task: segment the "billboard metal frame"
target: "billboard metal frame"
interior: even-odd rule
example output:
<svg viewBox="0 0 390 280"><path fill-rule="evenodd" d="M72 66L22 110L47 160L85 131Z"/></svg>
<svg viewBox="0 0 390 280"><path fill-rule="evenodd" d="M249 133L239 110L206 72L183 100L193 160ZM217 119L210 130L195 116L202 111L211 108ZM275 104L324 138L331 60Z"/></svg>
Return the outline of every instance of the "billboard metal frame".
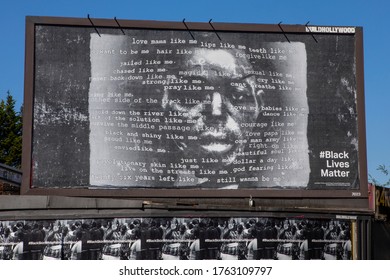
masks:
<svg viewBox="0 0 390 280"><path fill-rule="evenodd" d="M28 195L50 195L96 197L169 198L225 198L229 199L250 197L257 198L315 198L320 199L331 198L360 200L362 208L366 208L368 193L367 159L366 150L364 90L363 57L363 31L361 27L324 27L301 25L219 23L179 22L140 21L109 19L72 18L45 17L26 17L25 80L24 90L23 151L22 167L23 175L21 193ZM73 188L31 188L31 183L33 172L32 164L34 88L35 44L35 29L37 25L67 26L78 27L93 27L97 30L107 28L130 29L137 29L197 31L221 32L251 32L274 33L280 34L281 40L288 41L289 34L311 34L314 41L316 34L320 33L355 35L356 65L357 109L358 147L358 157L359 163L358 168L360 190L318 190L296 189L244 189L234 190L162 189L95 189Z"/></svg>

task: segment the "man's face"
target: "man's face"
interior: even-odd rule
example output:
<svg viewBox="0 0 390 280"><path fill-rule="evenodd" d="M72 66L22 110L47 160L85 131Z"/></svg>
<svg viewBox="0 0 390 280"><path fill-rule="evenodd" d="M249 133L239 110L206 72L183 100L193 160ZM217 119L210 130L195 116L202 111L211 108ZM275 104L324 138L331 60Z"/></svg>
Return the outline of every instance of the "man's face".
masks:
<svg viewBox="0 0 390 280"><path fill-rule="evenodd" d="M181 118L185 126L192 128L181 135L184 138L175 140L177 147L183 151L183 159L196 159L196 163L212 169L217 169L231 164L244 149L247 132L251 131L251 126L256 120L259 113L261 92L255 90L255 79L249 73L252 68L250 63L242 57L236 57L235 52L229 52L225 50L215 50L195 49L186 62L186 69L179 69L179 74L169 81L169 85L164 88L163 108L176 118ZM188 82L177 84L179 79ZM181 133L174 131L175 135Z"/></svg>

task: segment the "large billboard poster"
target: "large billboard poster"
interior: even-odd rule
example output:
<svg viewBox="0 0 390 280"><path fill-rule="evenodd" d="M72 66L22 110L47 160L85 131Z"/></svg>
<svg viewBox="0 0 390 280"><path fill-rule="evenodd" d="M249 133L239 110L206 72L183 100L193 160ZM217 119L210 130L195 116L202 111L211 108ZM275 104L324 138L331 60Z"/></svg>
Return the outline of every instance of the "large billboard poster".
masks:
<svg viewBox="0 0 390 280"><path fill-rule="evenodd" d="M274 190L347 191L361 196L360 176L365 176L361 158L365 159L364 142L364 127L358 125L359 121L364 124L364 112L359 111L358 97L363 100L357 76L362 74L359 49L361 42L356 33L358 28L336 29L344 33L311 33L312 28L293 33L269 32L274 27L233 25L217 33L204 27L197 30L180 30L177 23L171 27L129 28L47 24L34 23L34 18L29 21L33 46L27 45L33 59L32 76L33 92L26 92L26 99L31 98L31 149L27 156L29 175L28 189L86 189L145 190L145 194L155 190L210 190L247 189L259 191ZM233 30L240 27L243 31Z"/></svg>
<svg viewBox="0 0 390 280"><path fill-rule="evenodd" d="M270 38L264 35L256 36L226 34L222 42L210 41L210 33L193 33L198 40L187 43L188 32L157 31L142 31L129 36L92 34L90 39L91 81L89 86L90 172L89 184L96 186L169 187L236 188L240 186L263 187L304 187L308 185L310 172L307 136L308 103L306 93L306 52L304 44L300 42L287 43L275 42L269 43ZM132 37L139 38L151 43L134 45ZM119 55L101 54L108 50ZM238 40L241 44L233 48L232 43ZM250 45L249 39L257 43ZM275 55L277 51L284 55Z"/></svg>
<svg viewBox="0 0 390 280"><path fill-rule="evenodd" d="M102 219L40 220L0 221L0 259L7 260L128 260L259 260L352 260L353 246L351 242L352 224L350 220L322 219L271 218L255 217L216 217L212 218L186 217L167 218L124 218Z"/></svg>

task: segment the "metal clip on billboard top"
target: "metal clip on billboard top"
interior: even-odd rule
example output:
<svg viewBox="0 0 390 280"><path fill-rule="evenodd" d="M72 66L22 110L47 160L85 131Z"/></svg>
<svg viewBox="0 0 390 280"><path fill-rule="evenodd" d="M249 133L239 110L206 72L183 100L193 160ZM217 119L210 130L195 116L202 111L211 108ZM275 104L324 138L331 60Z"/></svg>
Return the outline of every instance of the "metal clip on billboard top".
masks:
<svg viewBox="0 0 390 280"><path fill-rule="evenodd" d="M217 32L211 22L212 22L212 19L210 19L209 22L210 25L219 39L221 42L222 40Z"/></svg>
<svg viewBox="0 0 390 280"><path fill-rule="evenodd" d="M125 34L125 33L118 21L116 17L114 17L114 19L121 31L124 36Z"/></svg>
<svg viewBox="0 0 390 280"><path fill-rule="evenodd" d="M249 207L254 207L255 206L255 202L252 197L253 196L250 196L249 201Z"/></svg>
<svg viewBox="0 0 390 280"><path fill-rule="evenodd" d="M287 40L290 44L291 43L289 39L285 33L281 25L282 21L278 23L278 25L284 36Z"/></svg>
<svg viewBox="0 0 390 280"><path fill-rule="evenodd" d="M185 17L183 20L184 21L182 21L190 35L191 35L192 39L195 40L194 36L193 35L187 25L185 21Z"/></svg>
<svg viewBox="0 0 390 280"><path fill-rule="evenodd" d="M87 16L89 21L90 21L91 24L94 28L96 32L99 36L100 38L101 36L98 30L94 24L93 23L91 19L89 13Z"/></svg>
<svg viewBox="0 0 390 280"><path fill-rule="evenodd" d="M313 33L311 32L310 28L305 29L308 30L315 42L318 43L318 41L315 37ZM309 26L307 25L311 22L309 21L304 25L307 27Z"/></svg>

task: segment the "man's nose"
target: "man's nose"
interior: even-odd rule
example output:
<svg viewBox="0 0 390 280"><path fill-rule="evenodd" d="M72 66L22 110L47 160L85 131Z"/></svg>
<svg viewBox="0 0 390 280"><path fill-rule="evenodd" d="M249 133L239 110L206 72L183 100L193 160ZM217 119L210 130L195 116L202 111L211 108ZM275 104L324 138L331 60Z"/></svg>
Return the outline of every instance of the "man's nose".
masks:
<svg viewBox="0 0 390 280"><path fill-rule="evenodd" d="M222 105L223 107L222 97L220 93L216 92L214 92L212 96L211 103L211 114L214 116L218 116L222 115Z"/></svg>

